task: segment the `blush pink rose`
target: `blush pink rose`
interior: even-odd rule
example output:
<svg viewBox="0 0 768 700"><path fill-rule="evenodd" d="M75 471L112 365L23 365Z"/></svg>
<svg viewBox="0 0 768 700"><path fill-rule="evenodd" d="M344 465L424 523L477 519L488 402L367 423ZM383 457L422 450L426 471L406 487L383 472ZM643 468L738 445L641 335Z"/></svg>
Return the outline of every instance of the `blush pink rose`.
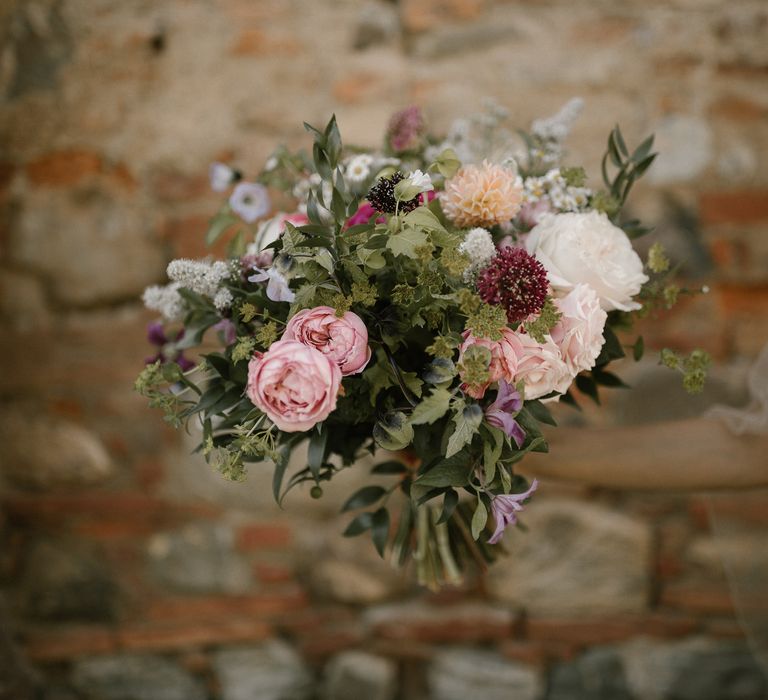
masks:
<svg viewBox="0 0 768 700"><path fill-rule="evenodd" d="M505 328L502 332L502 339L498 341L473 336L469 330L463 333L464 341L460 347L460 363L464 354L469 347L475 345L487 348L491 351L491 359L489 367L489 381L483 384L463 384L462 389L465 393L474 398L479 399L483 397L487 388L493 383L503 379L512 384L517 371L519 359L523 354L523 346L517 335L510 328Z"/></svg>
<svg viewBox="0 0 768 700"><path fill-rule="evenodd" d="M249 362L246 392L249 399L268 416L279 429L288 432L299 432L308 430L318 423L326 419L335 408L341 384L341 372L336 364L317 349L292 340L281 340L274 343L266 353L255 355Z"/></svg>
<svg viewBox="0 0 768 700"><path fill-rule="evenodd" d="M607 318L607 312L600 307L600 299L593 288L585 284L577 284L567 295L553 302L562 314L560 321L551 331L551 337L560 350L562 358L568 366L573 378L581 371L592 369L604 343L603 331Z"/></svg>
<svg viewBox="0 0 768 700"><path fill-rule="evenodd" d="M325 305L299 312L290 319L282 336L282 340L295 340L305 345L316 348L339 367L343 376L359 373L365 368L371 358L371 351L368 345L368 334L367 329L361 318L352 312L346 312L341 318L337 317L333 308Z"/></svg>
<svg viewBox="0 0 768 700"><path fill-rule="evenodd" d="M517 337L522 346L522 350L514 379L515 383L523 380L525 400L537 399L553 392L565 393L570 385L573 377L568 367L562 357L559 348L549 335L545 336L545 342L541 344L525 333L516 333Z"/></svg>

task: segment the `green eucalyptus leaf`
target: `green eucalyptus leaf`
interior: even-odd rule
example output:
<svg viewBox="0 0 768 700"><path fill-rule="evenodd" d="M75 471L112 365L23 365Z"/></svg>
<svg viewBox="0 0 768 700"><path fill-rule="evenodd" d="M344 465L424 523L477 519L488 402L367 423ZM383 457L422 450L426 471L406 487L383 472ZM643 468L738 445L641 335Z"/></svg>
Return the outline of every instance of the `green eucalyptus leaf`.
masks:
<svg viewBox="0 0 768 700"><path fill-rule="evenodd" d="M341 511L346 512L371 505L379 500L387 493L386 489L380 486L366 486L354 493L345 503L342 507Z"/></svg>
<svg viewBox="0 0 768 700"><path fill-rule="evenodd" d="M349 524L342 534L346 537L358 536L372 527L372 518L373 514L369 512L365 512L356 516Z"/></svg>
<svg viewBox="0 0 768 700"><path fill-rule="evenodd" d="M373 514L371 522L371 534L373 542L380 556L383 557L389 534L390 524L390 519L388 510L382 507Z"/></svg>

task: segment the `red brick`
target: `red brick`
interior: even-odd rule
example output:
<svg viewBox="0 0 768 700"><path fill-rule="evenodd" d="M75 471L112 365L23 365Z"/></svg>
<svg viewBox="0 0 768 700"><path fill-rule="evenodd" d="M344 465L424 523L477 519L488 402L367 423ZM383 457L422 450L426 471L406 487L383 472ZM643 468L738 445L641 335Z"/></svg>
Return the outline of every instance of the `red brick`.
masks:
<svg viewBox="0 0 768 700"><path fill-rule="evenodd" d="M450 611L436 613L434 617L422 616L409 617L405 616L383 621L374 626L377 637L396 640L400 639L434 643L465 643L505 639L511 636L512 622L484 616L480 614L476 617L464 615L451 615Z"/></svg>
<svg viewBox="0 0 768 700"><path fill-rule="evenodd" d="M189 175L172 169L162 168L152 173L150 182L152 194L163 202L186 202L195 201L211 193L207 176L204 172Z"/></svg>
<svg viewBox="0 0 768 700"><path fill-rule="evenodd" d="M247 29L240 34L233 45L231 51L236 56L295 55L303 50L301 44L295 40L287 37L281 38L273 37L258 29Z"/></svg>
<svg viewBox="0 0 768 700"><path fill-rule="evenodd" d="M668 638L684 636L694 631L698 627L696 619L688 616L668 615L649 615L647 616L624 616L613 618L578 620L563 618L542 619L532 618L527 620L526 629L526 637L531 640L546 643L563 643L579 646L588 646L618 642L639 635L645 635Z"/></svg>
<svg viewBox="0 0 768 700"><path fill-rule="evenodd" d="M565 642L550 641L545 642L526 640L505 640L499 646L500 652L509 659L532 665L542 666L553 660L559 660L566 661L575 658L579 652L579 646Z"/></svg>
<svg viewBox="0 0 768 700"><path fill-rule="evenodd" d="M768 111L765 107L751 100L734 96L726 96L720 98L709 107L710 116L717 117L739 122L752 122L761 120L767 115Z"/></svg>
<svg viewBox="0 0 768 700"><path fill-rule="evenodd" d="M239 615L244 618L267 618L302 608L307 605L307 598L305 593L297 587L291 587L280 593L240 596L185 596L158 598L150 601L144 613L147 619L155 621L166 621L190 619L214 619L229 615Z"/></svg>
<svg viewBox="0 0 768 700"><path fill-rule="evenodd" d="M312 663L318 663L342 651L359 647L366 637L360 625L346 625L337 627L326 627L317 633L296 640L301 656Z"/></svg>
<svg viewBox="0 0 768 700"><path fill-rule="evenodd" d="M285 583L293 580L296 575L295 570L291 567L285 565L262 562L256 562L253 567L254 575L257 580L265 584L270 584Z"/></svg>
<svg viewBox="0 0 768 700"><path fill-rule="evenodd" d="M290 546L293 540L293 534L291 528L287 525L271 523L252 523L239 528L236 537L237 548L246 552L268 549L283 548Z"/></svg>
<svg viewBox="0 0 768 700"><path fill-rule="evenodd" d="M91 626L79 625L73 626L50 628L34 628L23 631L23 647L26 656L33 662L56 662L80 657L113 652L117 649L117 636L112 628L105 626Z"/></svg>
<svg viewBox="0 0 768 700"><path fill-rule="evenodd" d="M176 650L227 644L261 641L272 636L271 628L264 621L247 619L239 615L228 619L201 621L197 620L179 621L172 623L136 623L121 627L117 633L118 644L120 648L129 651L158 650Z"/></svg>
<svg viewBox="0 0 768 700"><path fill-rule="evenodd" d="M14 164L6 161L0 161L0 199L4 196L16 172L16 168Z"/></svg>
<svg viewBox="0 0 768 700"><path fill-rule="evenodd" d="M369 72L358 72L335 82L333 86L333 95L337 101L347 104L355 104L361 102L368 96L375 92L379 81L378 76Z"/></svg>
<svg viewBox="0 0 768 700"><path fill-rule="evenodd" d="M728 315L739 313L757 314L762 315L768 310L768 285L755 286L729 285L724 284L718 286L717 297L724 312Z"/></svg>
<svg viewBox="0 0 768 700"><path fill-rule="evenodd" d="M761 499L747 498L737 493L730 495L723 493L719 493L716 498L711 500L701 497L694 498L691 502L689 512L694 521L704 529L708 531L710 518L713 511L719 517L741 521L746 524L764 525L768 524L768 511Z"/></svg>
<svg viewBox="0 0 768 700"><path fill-rule="evenodd" d="M718 620L707 620L705 630L707 634L718 638L735 639L741 639L745 637L745 632L742 625L734 619L722 619Z"/></svg>
<svg viewBox="0 0 768 700"><path fill-rule="evenodd" d="M102 166L102 159L98 154L83 150L71 149L50 153L27 164L25 169L27 177L35 185L60 186L72 186L84 178L99 173Z"/></svg>
<svg viewBox="0 0 768 700"><path fill-rule="evenodd" d="M405 29L411 32L425 32L447 22L464 22L473 20L479 17L486 5L486 0L402 0L400 4L401 10L401 20Z"/></svg>
<svg viewBox="0 0 768 700"><path fill-rule="evenodd" d="M676 583L663 587L659 602L661 606L673 608L701 614L733 614L733 603L729 592L725 584L720 585L708 583Z"/></svg>
<svg viewBox="0 0 768 700"><path fill-rule="evenodd" d="M704 192L700 195L699 204L701 219L705 225L724 224L744 224L757 223L768 220L768 189L755 189L751 190L719 191Z"/></svg>

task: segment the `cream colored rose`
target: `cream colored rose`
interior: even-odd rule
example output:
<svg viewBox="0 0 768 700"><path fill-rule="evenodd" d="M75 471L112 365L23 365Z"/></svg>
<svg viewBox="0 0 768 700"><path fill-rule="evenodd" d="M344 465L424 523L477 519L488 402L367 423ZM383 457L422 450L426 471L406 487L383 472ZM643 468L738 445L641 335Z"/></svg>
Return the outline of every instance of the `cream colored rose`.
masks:
<svg viewBox="0 0 768 700"><path fill-rule="evenodd" d="M534 255L546 268L551 285L556 291L567 292L580 283L588 284L596 291L602 308L607 311L616 309L626 311L641 308L639 303L632 301L648 278L643 271L643 265L626 234L608 220L607 215L594 211L580 213L566 213L543 216L539 224L532 229L526 241L527 251Z"/></svg>

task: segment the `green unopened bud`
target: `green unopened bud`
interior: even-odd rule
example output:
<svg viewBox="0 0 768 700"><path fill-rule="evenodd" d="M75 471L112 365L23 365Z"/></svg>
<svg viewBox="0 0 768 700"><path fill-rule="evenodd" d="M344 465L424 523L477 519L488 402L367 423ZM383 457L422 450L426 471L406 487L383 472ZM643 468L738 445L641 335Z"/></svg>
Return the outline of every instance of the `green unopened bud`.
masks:
<svg viewBox="0 0 768 700"><path fill-rule="evenodd" d="M323 495L323 490L320 486L316 485L311 488L310 492L310 496L314 499L318 499L322 497Z"/></svg>

